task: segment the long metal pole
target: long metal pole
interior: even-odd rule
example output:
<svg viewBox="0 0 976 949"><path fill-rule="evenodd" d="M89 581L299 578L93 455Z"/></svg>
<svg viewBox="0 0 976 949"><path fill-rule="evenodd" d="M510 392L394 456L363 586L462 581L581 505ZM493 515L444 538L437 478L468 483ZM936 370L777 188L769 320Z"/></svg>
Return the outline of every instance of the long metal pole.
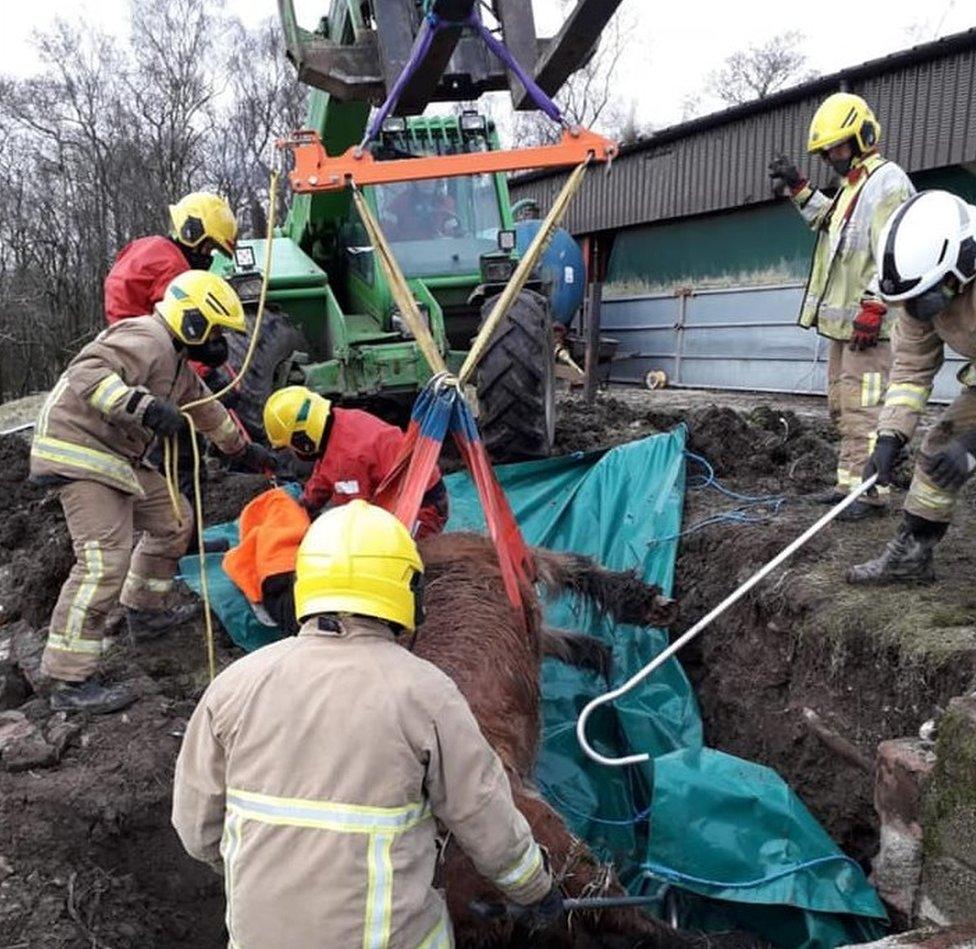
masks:
<svg viewBox="0 0 976 949"><path fill-rule="evenodd" d="M878 475L873 475L849 493L841 502L831 509L802 534L674 642L621 686L596 698L586 705L579 717L576 730L579 743L588 757L601 764L615 767L648 761L650 757L648 753L643 753L616 758L607 757L594 750L586 739L586 725L589 717L596 708L615 700L628 692L650 675L768 575L874 485Z"/></svg>

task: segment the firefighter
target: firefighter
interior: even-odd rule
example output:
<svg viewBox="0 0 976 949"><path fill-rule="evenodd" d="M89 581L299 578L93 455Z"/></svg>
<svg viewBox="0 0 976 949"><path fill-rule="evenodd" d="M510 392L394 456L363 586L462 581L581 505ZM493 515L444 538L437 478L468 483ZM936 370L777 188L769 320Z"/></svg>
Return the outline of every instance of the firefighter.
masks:
<svg viewBox="0 0 976 949"><path fill-rule="evenodd" d="M303 386L290 386L272 393L264 407L263 422L271 446L276 449L288 448L301 460L314 463L313 471L305 485L301 501L313 518L325 507L341 505L356 499L371 500L377 489L394 466L405 436L400 429L362 410L333 408L330 401ZM435 468L422 501L415 533L420 538L441 532L448 517L448 495L439 471Z"/></svg>
<svg viewBox="0 0 976 949"><path fill-rule="evenodd" d="M308 531L297 554L295 597L301 633L253 652L224 670L208 688L189 722L176 767L172 822L189 854L224 873L229 945L317 949L324 946L447 947L454 943L443 897L432 885L438 856L436 820L453 835L478 870L512 901L529 907L530 926L545 926L562 916L562 898L524 816L515 808L507 775L453 681L436 667L396 644L397 637L422 622L423 565L409 531L391 514L360 499L323 514Z"/></svg>
<svg viewBox="0 0 976 949"><path fill-rule="evenodd" d="M841 435L835 488L817 498L825 503L836 503L860 483L861 472L873 448L873 438L891 364L890 329L894 316L870 288L875 272L871 249L891 213L915 191L903 169L879 155L880 125L864 99L846 92L830 95L815 112L809 131L808 152L820 155L842 180L833 199L811 185L791 161L780 154L769 165L771 179L790 194L794 204L816 235L812 264L798 322L829 340L828 361L828 406ZM884 513L887 488L875 489L845 509L841 519L856 520Z"/></svg>
<svg viewBox="0 0 976 949"><path fill-rule="evenodd" d="M171 236L153 235L139 238L126 245L119 253L104 282L104 308L109 326L119 321L151 314L170 283L175 277L190 270L210 270L215 253L233 257L238 229L234 214L224 198L210 192L192 192L170 207ZM178 440L181 477L180 490L193 506L194 501L191 475L193 450L187 433L182 432ZM208 366L192 360L190 365L214 392L224 389L234 375L226 365ZM236 393L230 392L223 399L233 409ZM161 460L157 456L154 460L158 467Z"/></svg>
<svg viewBox="0 0 976 949"><path fill-rule="evenodd" d="M214 252L232 257L236 243L237 225L234 215L226 201L218 195L206 192L193 192L169 208L172 225L171 237L156 235L139 238L126 245L119 253L105 281L104 290L104 305L106 320L111 325L121 320L150 314L174 278L189 270L210 270Z"/></svg>
<svg viewBox="0 0 976 949"><path fill-rule="evenodd" d="M56 488L67 520L76 560L53 611L41 671L56 681L49 700L55 710L114 711L136 698L122 686L104 687L95 677L106 614L121 600L131 639L137 642L162 635L187 619L193 607L165 608L179 556L184 552L193 522L189 505L178 493L172 498L162 475L142 461L156 436L173 436L185 426L178 406L207 395L201 380L186 365L190 356L210 366L227 357L223 329L244 331L243 308L234 290L217 275L191 270L173 280L152 316L111 326L83 348L66 369L44 403L35 428L31 452L31 480ZM212 401L190 411L196 425L223 452L260 471L275 462L266 448L246 442L223 406Z"/></svg>
<svg viewBox="0 0 976 949"><path fill-rule="evenodd" d="M852 567L846 579L853 584L879 584L895 582L928 582L934 580L933 549L947 531L960 490L976 468L976 256L976 208L945 191L926 191L909 200L898 210L880 236L876 249L881 297L887 302L901 307L893 338L894 360L890 384L879 420L876 446L863 476L877 473L879 484L889 484L895 463L914 432L944 358L946 345L971 360L959 374L963 389L924 437L904 507L903 520L898 533L878 558Z"/></svg>

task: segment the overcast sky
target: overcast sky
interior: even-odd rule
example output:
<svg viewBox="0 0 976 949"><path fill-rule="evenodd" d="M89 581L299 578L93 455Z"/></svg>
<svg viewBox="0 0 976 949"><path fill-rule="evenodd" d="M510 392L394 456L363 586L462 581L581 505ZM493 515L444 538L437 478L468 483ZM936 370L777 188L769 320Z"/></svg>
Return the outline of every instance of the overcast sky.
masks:
<svg viewBox="0 0 976 949"><path fill-rule="evenodd" d="M624 0L621 9L635 23L621 68L620 97L635 102L638 120L659 127L681 120L684 100L700 92L710 71L734 51L788 30L801 30L806 36L805 47L812 69L826 73L976 25L976 4L971 0L886 0L882 3L790 3L783 0L698 0L689 3L649 0ZM26 0L0 0L4 10L0 38L0 72L28 75L35 66L29 38L34 30L44 31L57 15L83 19L124 35L128 0ZM250 25L277 13L277 0L227 0L225 7ZM559 25L559 0L533 0L540 33L551 34ZM328 0L295 0L300 23L310 27L328 7Z"/></svg>

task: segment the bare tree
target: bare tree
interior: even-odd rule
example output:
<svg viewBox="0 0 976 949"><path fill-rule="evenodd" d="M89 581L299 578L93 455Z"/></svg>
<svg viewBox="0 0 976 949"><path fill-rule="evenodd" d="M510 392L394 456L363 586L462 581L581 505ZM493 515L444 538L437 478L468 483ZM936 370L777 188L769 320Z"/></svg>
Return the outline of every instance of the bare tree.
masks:
<svg viewBox="0 0 976 949"><path fill-rule="evenodd" d="M789 31L773 37L765 42L734 53L725 60L722 66L712 73L707 84L707 91L729 106L753 100L762 99L783 88L810 79L817 74L807 68L807 57L801 48L805 37L797 31Z"/></svg>
<svg viewBox="0 0 976 949"><path fill-rule="evenodd" d="M285 61L278 31L267 24L251 34L212 0L131 0L132 41L124 46L86 24L61 22L35 41L41 66L40 75L22 81L0 76L0 399L49 387L79 346L103 327L102 288L105 275L120 248L136 236L168 231L167 205L190 189L222 190L245 224L243 211L264 206L275 137L298 125L305 98Z"/></svg>

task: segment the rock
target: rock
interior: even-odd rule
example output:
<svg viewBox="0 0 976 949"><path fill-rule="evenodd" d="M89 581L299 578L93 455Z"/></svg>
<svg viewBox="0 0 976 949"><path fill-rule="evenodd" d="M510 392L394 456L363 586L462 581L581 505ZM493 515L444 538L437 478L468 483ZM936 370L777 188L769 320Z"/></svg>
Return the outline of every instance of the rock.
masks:
<svg viewBox="0 0 976 949"><path fill-rule="evenodd" d="M14 873L13 865L10 862L4 855L0 854L0 882L6 879Z"/></svg>
<svg viewBox="0 0 976 949"><path fill-rule="evenodd" d="M923 797L924 859L919 914L922 919L940 924L976 923L976 695L953 699L939 724L936 748L936 765L925 787Z"/></svg>
<svg viewBox="0 0 976 949"><path fill-rule="evenodd" d="M28 691L28 686L18 669L11 661L0 661L0 710L14 709L21 705L27 697Z"/></svg>
<svg viewBox="0 0 976 949"><path fill-rule="evenodd" d="M21 705L18 710L26 716L31 722L39 722L47 719L51 714L51 709L48 699L39 696L35 696Z"/></svg>
<svg viewBox="0 0 976 949"><path fill-rule="evenodd" d="M0 753L4 750L8 744L23 739L37 732L36 728L21 711L5 711L0 713Z"/></svg>
<svg viewBox="0 0 976 949"><path fill-rule="evenodd" d="M55 748L59 759L74 740L80 735L82 728L80 724L69 720L65 711L54 714L48 723L45 734L48 743Z"/></svg>
<svg viewBox="0 0 976 949"><path fill-rule="evenodd" d="M50 767L57 763L59 759L57 749L48 743L37 733L16 739L5 746L2 753L2 761L7 770L14 772Z"/></svg>
<svg viewBox="0 0 976 949"><path fill-rule="evenodd" d="M47 629L35 630L25 621L21 620L15 625L19 628L12 638L12 658L17 664L26 681L34 691L40 691L44 683L44 678L40 671L40 662L47 636Z"/></svg>
<svg viewBox="0 0 976 949"><path fill-rule="evenodd" d="M936 755L918 739L898 739L882 742L878 748L875 775L875 807L880 819L880 850L872 862L872 881L883 900L900 913L908 924L914 922L922 873L923 853L922 808L924 788L935 766Z"/></svg>

